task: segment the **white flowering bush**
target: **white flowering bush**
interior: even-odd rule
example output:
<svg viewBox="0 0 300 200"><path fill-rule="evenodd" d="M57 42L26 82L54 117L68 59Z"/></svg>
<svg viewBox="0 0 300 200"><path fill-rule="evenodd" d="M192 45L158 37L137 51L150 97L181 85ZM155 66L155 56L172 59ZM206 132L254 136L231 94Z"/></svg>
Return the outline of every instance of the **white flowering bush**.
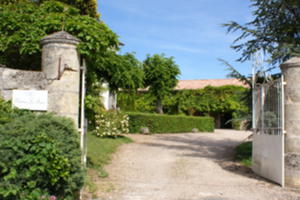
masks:
<svg viewBox="0 0 300 200"><path fill-rule="evenodd" d="M119 136L123 134L129 133L129 119L128 115L120 113L116 111L106 111L99 114L98 113L95 117L95 127L94 134L99 137L115 137Z"/></svg>

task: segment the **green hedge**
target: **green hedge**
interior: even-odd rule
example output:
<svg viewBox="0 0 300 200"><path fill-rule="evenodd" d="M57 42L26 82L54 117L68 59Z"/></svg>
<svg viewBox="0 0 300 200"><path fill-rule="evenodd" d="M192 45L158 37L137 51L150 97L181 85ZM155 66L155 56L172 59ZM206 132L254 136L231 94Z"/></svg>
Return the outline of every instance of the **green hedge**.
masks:
<svg viewBox="0 0 300 200"><path fill-rule="evenodd" d="M173 133L188 132L192 132L192 129L195 128L202 132L214 132L214 122L213 118L209 117L193 117L178 115L161 115L157 114L135 113L127 113L129 117L129 133L139 133L141 127L148 127L151 133Z"/></svg>
<svg viewBox="0 0 300 200"><path fill-rule="evenodd" d="M5 116L0 124L0 199L3 200L36 200L53 195L58 199L73 200L77 198L78 192L83 184L83 171L81 167L80 156L79 135L72 120L62 117L55 116L51 114L38 114L21 112L16 109L10 109L9 106L3 104L0 109ZM17 117L12 120L13 115Z"/></svg>
<svg viewBox="0 0 300 200"><path fill-rule="evenodd" d="M31 113L31 111L16 109L17 108L12 108L12 106L11 102L4 101L4 100L0 98L0 125L5 125L3 124L8 123L21 116L25 115L29 113Z"/></svg>

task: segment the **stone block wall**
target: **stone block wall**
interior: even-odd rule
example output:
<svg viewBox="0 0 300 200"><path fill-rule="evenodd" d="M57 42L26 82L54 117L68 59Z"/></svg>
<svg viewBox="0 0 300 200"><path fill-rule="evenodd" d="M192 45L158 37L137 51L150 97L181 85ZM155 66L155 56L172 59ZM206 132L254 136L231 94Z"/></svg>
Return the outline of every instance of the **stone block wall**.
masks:
<svg viewBox="0 0 300 200"><path fill-rule="evenodd" d="M12 90L16 89L20 89L25 90L29 89L44 90L48 84L48 82L43 72L32 71L18 70L8 68L4 68L4 66L0 67L0 96L6 100L11 100L12 96Z"/></svg>
<svg viewBox="0 0 300 200"><path fill-rule="evenodd" d="M294 57L289 60L281 65L281 69L285 79L286 84L285 87L285 114L284 112L285 120L285 127L286 131L285 140L285 181L287 186L291 187L300 188L300 125L299 127L300 121L300 58Z"/></svg>

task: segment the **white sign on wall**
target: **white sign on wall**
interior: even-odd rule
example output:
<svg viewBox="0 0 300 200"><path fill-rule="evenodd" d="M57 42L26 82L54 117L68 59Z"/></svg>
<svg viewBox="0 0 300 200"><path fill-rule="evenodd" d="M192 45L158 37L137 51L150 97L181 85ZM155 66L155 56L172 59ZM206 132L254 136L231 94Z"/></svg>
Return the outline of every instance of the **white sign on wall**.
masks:
<svg viewBox="0 0 300 200"><path fill-rule="evenodd" d="M44 90L13 90L12 97L12 102L13 106L18 108L23 109L39 111L47 111L48 107L48 91Z"/></svg>

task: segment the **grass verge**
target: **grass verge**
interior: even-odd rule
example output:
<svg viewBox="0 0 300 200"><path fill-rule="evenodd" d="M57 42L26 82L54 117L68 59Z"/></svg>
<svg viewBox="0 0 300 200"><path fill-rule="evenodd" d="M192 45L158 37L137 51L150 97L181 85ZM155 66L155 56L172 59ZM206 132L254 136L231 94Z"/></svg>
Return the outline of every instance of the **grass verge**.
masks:
<svg viewBox="0 0 300 200"><path fill-rule="evenodd" d="M250 167L252 162L252 142L246 142L239 145L235 148L235 160L239 161L241 163L246 166Z"/></svg>
<svg viewBox="0 0 300 200"><path fill-rule="evenodd" d="M88 174L85 181L86 192L92 195L92 197L97 197L95 196L94 196L96 191L99 190L99 186L94 182L99 178L104 178L108 176L108 173L104 170L104 166L108 164L110 162L112 154L117 150L120 145L133 142L130 138L125 137L109 138L101 138L94 135L88 132L87 137L87 166ZM106 187L105 190L112 188L112 186L108 187Z"/></svg>
<svg viewBox="0 0 300 200"><path fill-rule="evenodd" d="M124 137L125 136L114 138L101 138L89 133L87 135L87 143L88 151L87 149L88 168L96 169L99 173L99 177L104 177L108 176L107 172L103 169L104 166L110 162L111 156L117 149L120 145L133 142L130 138Z"/></svg>

